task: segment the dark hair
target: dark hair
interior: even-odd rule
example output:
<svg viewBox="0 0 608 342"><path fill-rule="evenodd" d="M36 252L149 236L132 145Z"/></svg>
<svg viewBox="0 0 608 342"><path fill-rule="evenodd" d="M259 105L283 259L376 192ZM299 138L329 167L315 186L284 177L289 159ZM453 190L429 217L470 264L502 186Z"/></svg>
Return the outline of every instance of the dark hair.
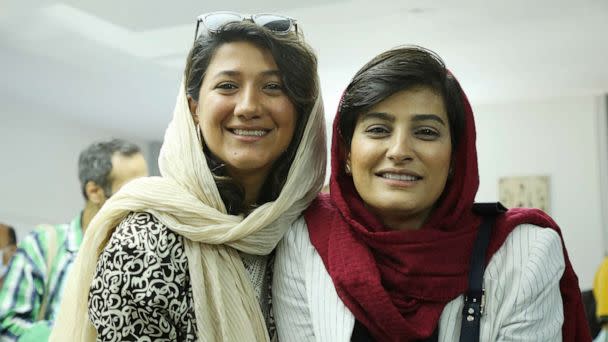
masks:
<svg viewBox="0 0 608 342"><path fill-rule="evenodd" d="M92 181L103 189L105 195L108 197L112 194L110 175L112 168L112 157L115 153L119 153L125 156L131 156L137 153L141 153L140 148L135 144L119 139L114 139L109 141L93 143L80 153L78 164L78 173L82 192L85 199L88 199L86 192L86 184L90 181Z"/></svg>
<svg viewBox="0 0 608 342"><path fill-rule="evenodd" d="M17 243L16 231L15 231L14 227L10 226L7 226L8 232L9 241L9 245L16 245Z"/></svg>
<svg viewBox="0 0 608 342"><path fill-rule="evenodd" d="M358 116L397 92L418 87L427 87L435 91L442 96L447 112L450 126L452 146L454 151L464 128L464 106L462 100L462 91L457 81L447 69L441 58L435 53L427 49L416 46L406 46L392 49L382 53L363 66L356 74L347 88L339 107L340 115L339 131L346 148L350 147Z"/></svg>
<svg viewBox="0 0 608 342"><path fill-rule="evenodd" d="M275 34L268 30L247 21L225 24L219 31L203 35L196 39L188 56L186 68L184 73L186 93L198 102L200 89L209 64L218 48L224 44L234 42L248 42L270 52L280 71L285 91L297 111L297 120L293 137L289 146L274 164L260 191L260 195L257 201L257 205L274 200L278 197L283 187L303 134L304 129L310 113L318 95L317 72L317 60L315 55L299 34L292 32L280 35ZM244 189L232 179L228 175L223 161L214 156L204 144L204 150L207 162L212 172L222 199L229 214L245 213L252 208L245 208L245 196Z"/></svg>

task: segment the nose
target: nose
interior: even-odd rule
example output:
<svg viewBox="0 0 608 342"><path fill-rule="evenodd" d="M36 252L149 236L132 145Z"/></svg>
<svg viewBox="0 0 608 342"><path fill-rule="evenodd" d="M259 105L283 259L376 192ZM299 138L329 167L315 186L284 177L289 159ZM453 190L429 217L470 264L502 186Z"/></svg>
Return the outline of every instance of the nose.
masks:
<svg viewBox="0 0 608 342"><path fill-rule="evenodd" d="M408 161L414 160L414 152L412 146L412 142L410 138L407 134L397 133L393 137L389 142L390 146L388 147L387 154L387 158L393 162L398 163L402 163Z"/></svg>
<svg viewBox="0 0 608 342"><path fill-rule="evenodd" d="M237 102L234 109L234 115L244 120L248 120L260 117L260 101L258 92L252 87L246 87L248 86L242 88L237 98Z"/></svg>

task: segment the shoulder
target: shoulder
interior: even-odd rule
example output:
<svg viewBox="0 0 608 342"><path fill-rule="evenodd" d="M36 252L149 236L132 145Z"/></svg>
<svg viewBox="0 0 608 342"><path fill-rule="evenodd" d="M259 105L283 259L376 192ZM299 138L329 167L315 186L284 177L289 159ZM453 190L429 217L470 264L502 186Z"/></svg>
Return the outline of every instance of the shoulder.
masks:
<svg viewBox="0 0 608 342"><path fill-rule="evenodd" d="M302 217L293 223L278 247L275 260L272 293L274 310L279 340L296 341L346 341L350 339L354 323L354 317L342 302L337 293L332 280L320 256L311 241L306 221Z"/></svg>
<svg viewBox="0 0 608 342"><path fill-rule="evenodd" d="M36 226L36 227L32 232L33 237L34 236L39 235L45 236L53 232L54 233L65 233L69 228L69 224L57 224L53 225L49 224L43 224Z"/></svg>
<svg viewBox="0 0 608 342"><path fill-rule="evenodd" d="M65 236L69 228L69 224L58 224L54 225L48 224L40 224L35 227L22 241L19 245L41 244L48 240L51 234L53 234L57 237Z"/></svg>
<svg viewBox="0 0 608 342"><path fill-rule="evenodd" d="M182 237L175 233L152 214L143 212L134 212L125 217L114 231L100 256L98 266L103 264L115 267L114 261L120 260L123 266L131 264L154 266L165 265L180 272L187 272L188 264Z"/></svg>
<svg viewBox="0 0 608 342"><path fill-rule="evenodd" d="M53 238L55 240L55 244L62 244L65 239L69 225L65 224L52 225L44 224L37 226L18 243L16 255L22 254L27 256L33 263L42 263L48 249L49 239Z"/></svg>
<svg viewBox="0 0 608 342"><path fill-rule="evenodd" d="M507 340L558 341L563 321L563 309L559 285L565 267L561 238L555 230L530 224L519 224L511 231L495 254L491 258L484 273L485 307L481 321L480 340L486 341ZM449 336L459 336L458 322L462 319L463 295L448 304L442 314L440 332Z"/></svg>
<svg viewBox="0 0 608 342"><path fill-rule="evenodd" d="M116 229L100 255L97 262L96 279L92 287L100 287L96 282L106 281L108 277L120 273L127 282L134 281L133 286L137 287L141 286L137 281L145 281L158 278L167 283L177 283L181 284L187 282L188 264L182 238L171 230L151 214L143 212L134 212L125 217Z"/></svg>
<svg viewBox="0 0 608 342"><path fill-rule="evenodd" d="M293 270L298 269L303 270L302 267L319 257L317 252L310 239L306 221L303 216L293 222L281 241L277 247L275 257L275 266L278 264ZM301 272L298 276L304 276Z"/></svg>
<svg viewBox="0 0 608 342"><path fill-rule="evenodd" d="M307 227L307 223L304 217L301 216L291 224L288 230L279 244L279 249L287 249L291 250L300 251L304 249L308 246L313 246L311 244Z"/></svg>
<svg viewBox="0 0 608 342"><path fill-rule="evenodd" d="M514 293L527 292L526 296L518 296L518 300L522 300L544 288L553 287L559 288L559 282L565 269L565 262L561 238L556 231L550 228L544 228L530 224L522 224L515 227L495 254L491 258L485 273L485 281L495 284L495 288L501 296L507 293Z"/></svg>
<svg viewBox="0 0 608 342"><path fill-rule="evenodd" d="M310 237L307 223L303 217L293 222L290 228L277 247L275 257L275 272L277 267L283 267L288 277L299 278L303 279L318 276L319 272L326 273L324 264L316 248L313 244Z"/></svg>
<svg viewBox="0 0 608 342"><path fill-rule="evenodd" d="M161 222L152 214L144 212L133 212L123 219L112 235L107 246L115 246L119 245L130 249L147 250L160 250L168 248L179 247L183 248L182 240L179 235L175 233Z"/></svg>
<svg viewBox="0 0 608 342"><path fill-rule="evenodd" d="M560 237L556 231L550 228L545 228L530 224L520 224L514 228L512 232L507 237L504 242L492 258L490 262L501 261L510 261L513 266L520 265L525 262L540 260L551 260L563 266L564 262L562 242Z"/></svg>

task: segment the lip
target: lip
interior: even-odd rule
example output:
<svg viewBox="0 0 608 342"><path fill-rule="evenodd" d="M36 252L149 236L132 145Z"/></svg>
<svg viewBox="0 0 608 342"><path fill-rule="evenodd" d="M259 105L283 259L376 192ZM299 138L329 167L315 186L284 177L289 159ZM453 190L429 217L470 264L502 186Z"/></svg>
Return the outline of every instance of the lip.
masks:
<svg viewBox="0 0 608 342"><path fill-rule="evenodd" d="M254 126L238 125L235 125L231 126L227 126L226 129L231 130L237 129L246 130L259 130L270 131L273 129L260 126Z"/></svg>
<svg viewBox="0 0 608 342"><path fill-rule="evenodd" d="M418 173L410 170L405 169L401 169L389 168L387 169L383 169L376 172L375 171L375 175L381 177L382 174L389 173L411 176L422 179L424 178Z"/></svg>
<svg viewBox="0 0 608 342"><path fill-rule="evenodd" d="M416 186L423 178L419 173L408 170L402 169L384 169L375 173L375 174L383 183L391 187L404 188L410 188ZM388 173L399 175L404 175L417 178L415 180L410 180L392 179L383 177L382 175Z"/></svg>
<svg viewBox="0 0 608 342"><path fill-rule="evenodd" d="M244 126L238 125L240 126L234 126L226 127L226 129L230 134L234 138L239 141L249 143L257 142L265 138L273 130L258 126ZM240 135L235 133L234 130L250 130L263 131L267 132L263 135L257 136L259 135Z"/></svg>

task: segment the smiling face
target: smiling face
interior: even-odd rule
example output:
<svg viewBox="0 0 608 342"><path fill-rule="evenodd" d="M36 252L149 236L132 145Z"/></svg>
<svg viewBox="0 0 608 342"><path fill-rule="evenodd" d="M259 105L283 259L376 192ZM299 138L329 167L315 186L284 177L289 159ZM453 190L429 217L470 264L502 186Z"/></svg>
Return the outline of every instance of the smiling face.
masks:
<svg viewBox="0 0 608 342"><path fill-rule="evenodd" d="M232 42L221 45L216 51L206 71L200 90L198 103L190 98L190 106L195 121L199 123L204 141L211 152L224 163L230 176L242 183L263 183L273 164L288 147L294 134L297 116L295 107L285 92L280 72L270 52L247 42Z"/></svg>
<svg viewBox="0 0 608 342"><path fill-rule="evenodd" d="M450 167L452 148L448 117L442 97L430 88L419 87L397 92L358 116L347 160L356 190L368 207L391 229L416 229L422 226L445 187Z"/></svg>

